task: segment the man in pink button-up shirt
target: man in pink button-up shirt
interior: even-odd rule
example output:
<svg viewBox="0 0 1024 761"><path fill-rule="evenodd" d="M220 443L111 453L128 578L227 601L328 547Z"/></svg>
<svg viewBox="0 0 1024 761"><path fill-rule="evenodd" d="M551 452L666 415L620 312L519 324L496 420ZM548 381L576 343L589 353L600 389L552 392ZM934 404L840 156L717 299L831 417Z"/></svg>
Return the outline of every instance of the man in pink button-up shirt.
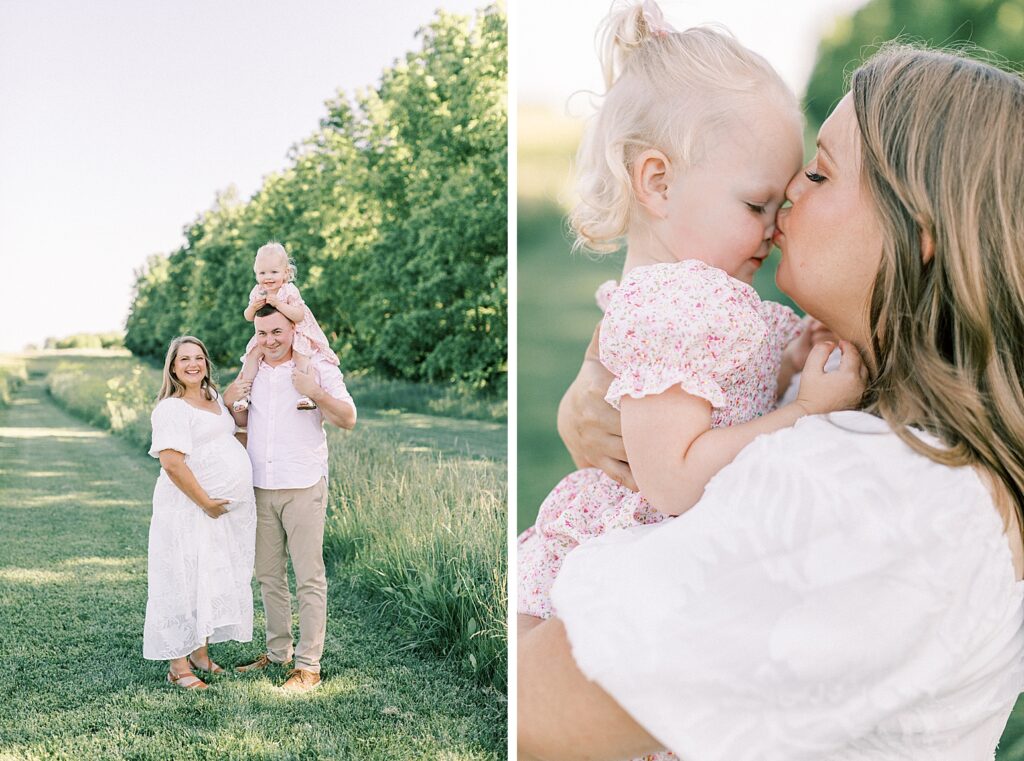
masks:
<svg viewBox="0 0 1024 761"><path fill-rule="evenodd" d="M238 378L225 391L224 400L239 426L248 428L248 451L252 464L257 506L257 525L255 575L260 583L266 617L267 651L254 662L236 669L241 672L266 668L271 663L286 665L295 657L295 665L283 687L301 692L317 686L326 630L326 577L322 551L327 495L328 452L323 420L349 430L356 424L356 409L336 365L314 358L307 374L295 368L292 351L295 324L270 305L256 312L255 325L258 343L265 355L251 384ZM300 639L293 653L291 597L287 577L287 561L290 557L295 574L299 609ZM314 400L317 410L298 410L295 405L302 395ZM232 402L248 394L251 400L247 411L233 411Z"/></svg>

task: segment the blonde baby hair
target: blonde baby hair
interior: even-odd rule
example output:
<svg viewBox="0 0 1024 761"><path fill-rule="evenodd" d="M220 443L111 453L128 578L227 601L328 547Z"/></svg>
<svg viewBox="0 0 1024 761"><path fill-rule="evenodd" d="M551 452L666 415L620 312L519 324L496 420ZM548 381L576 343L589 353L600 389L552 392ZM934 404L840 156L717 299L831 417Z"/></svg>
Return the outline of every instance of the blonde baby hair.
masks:
<svg viewBox="0 0 1024 761"><path fill-rule="evenodd" d="M286 278L286 282L292 282L295 278L297 274L297 268L292 259L284 247L280 242L271 240L259 248L256 254L256 260L262 255L266 256L271 255L280 257L285 263L287 272ZM256 265L254 259L254 271Z"/></svg>
<svg viewBox="0 0 1024 761"><path fill-rule="evenodd" d="M637 209L631 182L632 160L644 150L656 149L665 153L679 170L698 163L710 136L727 129L743 117L744 105L775 103L782 112L791 111L795 120L802 120L797 99L766 59L742 46L727 30L710 27L693 27L679 33L666 24L653 0L640 4L614 7L599 29L599 47L606 92L599 111L588 126L577 155L577 189L580 200L569 218L576 237L574 250L585 248L604 254L618 249L618 240L627 234Z"/></svg>

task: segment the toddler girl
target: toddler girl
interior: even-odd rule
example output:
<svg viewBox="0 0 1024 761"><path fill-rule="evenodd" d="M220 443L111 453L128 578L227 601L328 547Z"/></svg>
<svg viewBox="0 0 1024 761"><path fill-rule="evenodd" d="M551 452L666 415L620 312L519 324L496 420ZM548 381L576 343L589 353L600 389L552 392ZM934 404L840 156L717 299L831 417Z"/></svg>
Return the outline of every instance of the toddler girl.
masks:
<svg viewBox="0 0 1024 761"><path fill-rule="evenodd" d="M340 361L331 349L325 335L293 282L296 270L284 247L276 241L271 241L259 248L255 257L254 267L257 283L250 292L249 304L244 313L245 319L253 323L257 311L265 305L272 305L294 323L295 331L292 349L296 368L304 373L309 371L310 361L314 356L338 365ZM245 380L251 382L256 376L263 353L254 334L246 348L241 376ZM316 403L304 396L298 400L296 407L301 410L316 409ZM231 405L236 411L245 411L249 405L249 398L242 398Z"/></svg>
<svg viewBox="0 0 1024 761"><path fill-rule="evenodd" d="M826 343L811 349L800 319L787 307L760 299L750 283L771 248L776 213L802 160L801 119L795 98L768 63L724 33L704 27L678 32L669 27L651 0L613 13L605 20L603 57L607 94L582 143L577 160L579 203L570 218L580 247L612 252L625 237L627 252L621 285L601 288L597 299L606 307L599 338L600 360L614 376L605 400L620 409L623 442L640 493L632 492L595 468L580 470L561 481L543 502L536 522L519 539L518 586L519 613L546 618L552 615L548 591L567 553L579 544L612 528L654 523L684 512L697 502L709 480L756 436L791 425L804 415L853 407L865 388L859 355L844 341L842 367L830 374L821 369L832 347ZM787 379L806 362L796 401L775 409L780 376Z"/></svg>

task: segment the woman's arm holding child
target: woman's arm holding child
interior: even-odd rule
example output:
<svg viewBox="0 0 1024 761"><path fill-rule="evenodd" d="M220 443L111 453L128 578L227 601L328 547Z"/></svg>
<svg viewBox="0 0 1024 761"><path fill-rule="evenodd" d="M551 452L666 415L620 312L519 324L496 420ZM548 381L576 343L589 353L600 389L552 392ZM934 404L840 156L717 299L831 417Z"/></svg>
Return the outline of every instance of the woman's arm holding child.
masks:
<svg viewBox="0 0 1024 761"><path fill-rule="evenodd" d="M598 467L619 483L633 490L637 490L626 456L621 433L619 412L603 399L614 376L601 364L598 352L600 323L598 323L578 375L559 403L557 417L557 430L577 468Z"/></svg>
<svg viewBox="0 0 1024 761"><path fill-rule="evenodd" d="M812 348L805 367L797 400L766 415L739 425L711 428L711 404L705 400L687 393L677 386L661 394L638 399L623 397L621 404L623 437L631 466L641 493L659 512L679 516L699 500L707 483L757 436L791 426L802 416L853 408L858 404L864 391L866 372L856 348L846 341L840 343L843 357L839 370L826 374L822 368L834 346L828 342Z"/></svg>

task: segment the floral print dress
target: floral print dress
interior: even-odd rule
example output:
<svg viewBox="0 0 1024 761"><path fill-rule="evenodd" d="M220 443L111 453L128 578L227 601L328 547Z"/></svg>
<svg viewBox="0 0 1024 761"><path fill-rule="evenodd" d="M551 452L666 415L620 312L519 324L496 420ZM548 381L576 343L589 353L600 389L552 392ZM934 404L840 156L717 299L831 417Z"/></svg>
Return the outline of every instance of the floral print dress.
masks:
<svg viewBox="0 0 1024 761"><path fill-rule="evenodd" d="M622 396L641 397L660 394L675 386L712 403L712 427L740 424L770 412L776 405L777 381L783 350L800 331L800 318L788 307L761 299L750 286L703 262L691 260L633 268L619 286L606 282L597 292L598 303L606 308L600 331L600 359L614 377L605 399L617 409ZM551 616L550 589L567 553L585 541L616 528L661 522L667 516L655 510L640 494L620 485L597 468L579 470L560 481L543 502L535 524L518 538L518 612L546 618Z"/></svg>
<svg viewBox="0 0 1024 761"><path fill-rule="evenodd" d="M285 303L303 308L303 319L295 325L295 333L293 343L293 349L300 354L312 358L316 356L325 359L335 365L339 365L339 360L331 348L328 340L311 311L302 298L300 291L294 284L289 282L281 286L277 293L278 299ZM263 291L258 283L251 291L249 297L249 305L254 304ZM257 338L253 334L241 359L242 363L257 343Z"/></svg>

